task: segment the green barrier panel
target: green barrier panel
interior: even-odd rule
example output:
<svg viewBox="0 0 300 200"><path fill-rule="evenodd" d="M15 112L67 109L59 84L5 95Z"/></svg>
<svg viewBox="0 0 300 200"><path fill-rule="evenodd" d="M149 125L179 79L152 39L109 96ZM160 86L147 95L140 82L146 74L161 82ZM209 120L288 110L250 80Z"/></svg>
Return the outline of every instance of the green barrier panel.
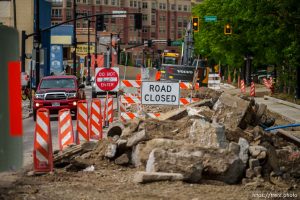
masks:
<svg viewBox="0 0 300 200"><path fill-rule="evenodd" d="M0 77L1 75L0 82L0 171L16 170L22 167L23 158L22 149L22 137L10 136L9 117L8 91L8 62L13 61L19 61L19 39L17 30L4 26L0 25ZM21 99L21 93L20 96Z"/></svg>

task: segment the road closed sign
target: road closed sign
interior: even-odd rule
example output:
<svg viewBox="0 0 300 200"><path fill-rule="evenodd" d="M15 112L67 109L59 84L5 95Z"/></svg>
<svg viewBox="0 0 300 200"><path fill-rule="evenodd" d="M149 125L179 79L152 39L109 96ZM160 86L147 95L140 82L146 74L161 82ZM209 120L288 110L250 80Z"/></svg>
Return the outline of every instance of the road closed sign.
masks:
<svg viewBox="0 0 300 200"><path fill-rule="evenodd" d="M149 82L143 81L142 84L142 104L145 105L179 105L180 90L179 83L156 82Z"/></svg>
<svg viewBox="0 0 300 200"><path fill-rule="evenodd" d="M97 91L118 91L119 87L119 68L114 67L112 68L96 68L96 77L95 79L97 87L99 90Z"/></svg>

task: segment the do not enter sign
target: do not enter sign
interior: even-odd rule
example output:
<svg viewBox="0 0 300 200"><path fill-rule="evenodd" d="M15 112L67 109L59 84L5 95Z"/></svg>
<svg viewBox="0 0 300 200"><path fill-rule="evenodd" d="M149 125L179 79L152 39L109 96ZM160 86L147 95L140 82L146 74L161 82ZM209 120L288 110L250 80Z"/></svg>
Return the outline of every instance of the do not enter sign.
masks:
<svg viewBox="0 0 300 200"><path fill-rule="evenodd" d="M116 70L113 68L101 68L96 75L96 83L100 90L107 91L119 90L118 89L119 79L118 70Z"/></svg>

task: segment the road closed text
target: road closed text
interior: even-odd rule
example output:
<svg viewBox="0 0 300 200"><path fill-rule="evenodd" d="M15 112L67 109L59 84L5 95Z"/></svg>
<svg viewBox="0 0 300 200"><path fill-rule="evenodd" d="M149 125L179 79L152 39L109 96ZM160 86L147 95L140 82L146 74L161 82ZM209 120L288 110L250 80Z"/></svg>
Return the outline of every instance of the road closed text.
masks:
<svg viewBox="0 0 300 200"><path fill-rule="evenodd" d="M151 105L178 105L179 103L179 83L174 83L154 82L143 82L142 85L142 104Z"/></svg>

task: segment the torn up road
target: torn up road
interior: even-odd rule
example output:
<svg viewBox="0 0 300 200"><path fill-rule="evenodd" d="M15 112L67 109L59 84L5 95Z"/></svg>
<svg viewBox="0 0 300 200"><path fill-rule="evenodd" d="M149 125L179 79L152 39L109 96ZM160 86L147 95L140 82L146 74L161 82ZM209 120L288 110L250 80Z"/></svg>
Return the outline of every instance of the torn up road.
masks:
<svg viewBox="0 0 300 200"><path fill-rule="evenodd" d="M54 172L42 175L38 175L29 170L10 175L17 178L10 183L0 187L0 199L171 199L253 199L254 195L258 190L277 193L287 193L299 197L300 157L299 145L291 139L287 140L282 134L266 132L262 127L268 127L276 125L276 120L263 104L256 104L254 100L244 99L224 94L214 94L213 99L211 95L206 95L207 99L179 109L170 110L161 115L158 119L136 119L124 124L116 123L109 133L109 138L96 142L91 142L66 148L63 152L55 152L54 157ZM292 129L287 129L289 134L294 134Z"/></svg>

